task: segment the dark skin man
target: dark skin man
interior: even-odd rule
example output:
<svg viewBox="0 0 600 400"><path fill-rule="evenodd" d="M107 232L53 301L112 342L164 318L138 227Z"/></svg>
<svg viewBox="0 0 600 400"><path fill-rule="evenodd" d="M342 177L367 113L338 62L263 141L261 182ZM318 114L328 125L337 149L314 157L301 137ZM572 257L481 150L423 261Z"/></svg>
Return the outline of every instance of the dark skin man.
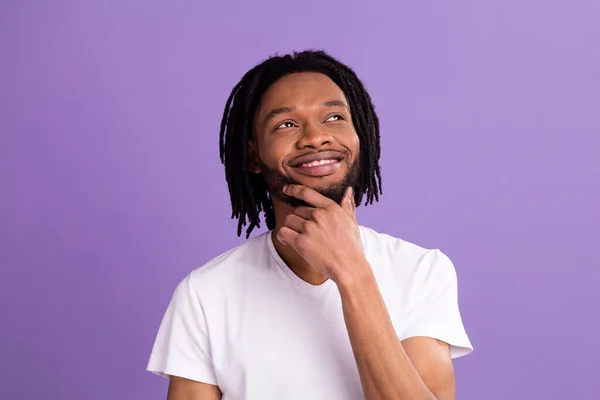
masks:
<svg viewBox="0 0 600 400"><path fill-rule="evenodd" d="M359 161L360 141L352 122L351 110L344 92L328 76L315 72L300 72L286 75L271 85L262 96L254 118L254 134L249 143L252 173L264 175L272 195L276 223L272 243L289 268L300 278L315 286L330 280L334 282L341 298L344 319L366 400L427 399L451 400L455 398L455 379L449 344L429 337L414 337L401 341L395 331L370 265L364 254L355 213L353 188L341 188L342 198L339 202L325 195L330 191L338 191ZM167 400L214 400L222 398L218 386L171 376ZM287 198L297 199L299 206Z"/></svg>

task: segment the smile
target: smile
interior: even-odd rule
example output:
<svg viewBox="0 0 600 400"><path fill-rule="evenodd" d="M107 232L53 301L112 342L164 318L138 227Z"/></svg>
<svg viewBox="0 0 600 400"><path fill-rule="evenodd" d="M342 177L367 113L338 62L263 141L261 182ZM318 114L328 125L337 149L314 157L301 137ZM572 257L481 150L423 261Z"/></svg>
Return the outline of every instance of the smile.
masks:
<svg viewBox="0 0 600 400"><path fill-rule="evenodd" d="M313 167L321 165L330 164L332 164L340 161L336 160L337 159L325 159L323 160L318 160L304 163L299 166L300 167Z"/></svg>
<svg viewBox="0 0 600 400"><path fill-rule="evenodd" d="M336 172L341 166L341 160L335 159L322 159L303 163L299 165L292 168L296 171L302 174L310 176L317 177L327 176L332 174Z"/></svg>

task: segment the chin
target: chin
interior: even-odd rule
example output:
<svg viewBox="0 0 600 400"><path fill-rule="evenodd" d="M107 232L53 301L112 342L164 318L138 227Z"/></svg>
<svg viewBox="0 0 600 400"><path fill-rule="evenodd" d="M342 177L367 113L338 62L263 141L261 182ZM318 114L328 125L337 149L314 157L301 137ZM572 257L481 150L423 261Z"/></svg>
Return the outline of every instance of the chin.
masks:
<svg viewBox="0 0 600 400"><path fill-rule="evenodd" d="M297 173L288 174L289 179L293 180L301 184L309 187L313 187L326 186L332 184L340 183L344 182L347 178L348 172L346 168L341 168L329 175L318 176L314 176Z"/></svg>
<svg viewBox="0 0 600 400"><path fill-rule="evenodd" d="M350 168L344 167L339 169L332 174L321 176L311 176L284 169L284 174L278 171L266 169L262 172L267 182L271 195L279 200L292 206L307 206L307 204L298 199L290 197L282 193L283 186L287 184L297 184L308 187L340 204L348 187L352 186L356 191L358 182L358 163L354 163Z"/></svg>
<svg viewBox="0 0 600 400"><path fill-rule="evenodd" d="M302 185L312 188L319 188L319 187L323 188L327 187L331 185L340 184L344 181L344 177L322 176L324 177L307 177L303 176L293 180Z"/></svg>

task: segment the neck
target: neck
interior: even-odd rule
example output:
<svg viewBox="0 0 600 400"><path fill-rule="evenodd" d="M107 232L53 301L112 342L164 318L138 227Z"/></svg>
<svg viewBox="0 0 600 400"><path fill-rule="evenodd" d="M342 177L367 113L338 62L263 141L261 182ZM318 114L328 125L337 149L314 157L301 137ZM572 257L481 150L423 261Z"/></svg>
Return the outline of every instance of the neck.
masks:
<svg viewBox="0 0 600 400"><path fill-rule="evenodd" d="M294 212L294 208L285 203L281 202L273 198L274 213L275 211L276 226L273 232L272 239L275 248L282 259L290 269L293 272L300 278L310 284L315 285L321 285L329 278L317 271L309 264L294 250L292 246L284 245L277 239L276 235L279 229L284 226L284 222L287 215Z"/></svg>

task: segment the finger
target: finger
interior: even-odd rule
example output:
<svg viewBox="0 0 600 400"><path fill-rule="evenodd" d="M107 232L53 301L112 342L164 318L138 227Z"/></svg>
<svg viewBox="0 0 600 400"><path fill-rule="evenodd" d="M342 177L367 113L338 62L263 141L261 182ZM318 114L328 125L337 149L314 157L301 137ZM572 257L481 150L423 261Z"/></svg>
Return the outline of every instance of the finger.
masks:
<svg viewBox="0 0 600 400"><path fill-rule="evenodd" d="M291 229L284 226L279 229L276 236L279 241L283 244L286 245L290 245L294 248L294 242L295 244L297 237L301 235L297 232Z"/></svg>
<svg viewBox="0 0 600 400"><path fill-rule="evenodd" d="M354 214L353 197L353 192L352 187L348 187L345 193L344 197L342 201L342 208L343 208L347 211L352 214Z"/></svg>
<svg viewBox="0 0 600 400"><path fill-rule="evenodd" d="M294 185L292 184L284 186L283 190L286 195L294 197L302 200L311 205L315 207L325 208L330 206L336 202L326 197L314 190L305 186L299 185Z"/></svg>
<svg viewBox="0 0 600 400"><path fill-rule="evenodd" d="M344 197L342 201L342 207L347 214L353 219L355 223L357 223L356 214L356 207L354 199L354 191L352 187L349 187L346 192Z"/></svg>
<svg viewBox="0 0 600 400"><path fill-rule="evenodd" d="M351 197L352 201L352 206L353 212L352 214L355 221L358 226L358 223L356 215L356 208L357 210L356 202L356 198L355 193L353 188Z"/></svg>
<svg viewBox="0 0 600 400"><path fill-rule="evenodd" d="M306 221L306 219L302 218L302 217L295 214L288 214L285 218L284 222L284 226L295 231L299 233L302 233L304 229L304 225Z"/></svg>
<svg viewBox="0 0 600 400"><path fill-rule="evenodd" d="M314 218L313 213L315 209L316 208L312 207L299 206L294 209L294 214L298 215L300 217L306 220L314 220Z"/></svg>

